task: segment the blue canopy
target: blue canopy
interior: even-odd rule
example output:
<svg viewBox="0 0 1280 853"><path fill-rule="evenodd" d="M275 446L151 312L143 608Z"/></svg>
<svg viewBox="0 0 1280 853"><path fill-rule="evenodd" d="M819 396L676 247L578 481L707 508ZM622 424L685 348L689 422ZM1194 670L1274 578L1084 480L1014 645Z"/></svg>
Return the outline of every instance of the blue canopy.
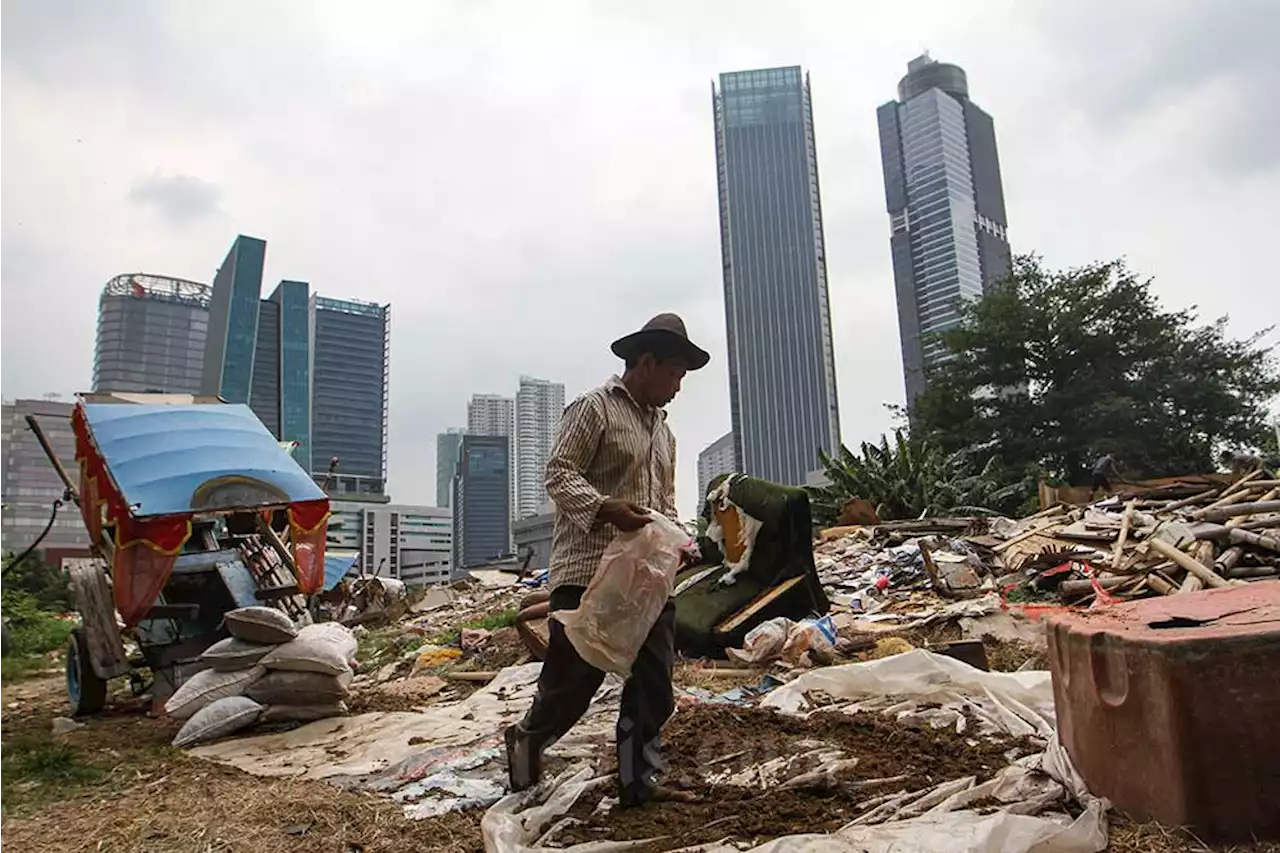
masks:
<svg viewBox="0 0 1280 853"><path fill-rule="evenodd" d="M99 453L135 517L145 517L188 513L195 510L236 509L239 505L193 507L194 496L200 487L223 478L248 478L269 485L286 497L284 501L255 502L257 506L325 499L326 495L284 449L245 404L208 404L174 405L115 403L83 405L85 418Z"/></svg>
<svg viewBox="0 0 1280 853"><path fill-rule="evenodd" d="M333 589L351 570L358 558L354 555L337 555L326 552L324 565L325 573L323 589L327 591Z"/></svg>

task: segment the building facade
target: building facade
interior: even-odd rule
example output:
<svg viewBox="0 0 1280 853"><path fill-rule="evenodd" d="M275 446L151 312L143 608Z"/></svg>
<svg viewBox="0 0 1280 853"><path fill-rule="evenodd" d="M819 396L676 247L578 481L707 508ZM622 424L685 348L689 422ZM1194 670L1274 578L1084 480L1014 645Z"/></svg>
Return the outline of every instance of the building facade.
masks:
<svg viewBox="0 0 1280 853"><path fill-rule="evenodd" d="M390 306L314 295L311 299L310 323L313 352L311 363L311 468L315 480L325 483L331 459L338 459L337 471L330 481L330 492L335 498L356 497L385 500L387 419L388 415Z"/></svg>
<svg viewBox="0 0 1280 853"><path fill-rule="evenodd" d="M262 278L266 247L265 240L239 235L214 277L209 309L209 321L202 366L201 395L218 396L231 403L250 403L254 357L257 346L257 331Z"/></svg>
<svg viewBox="0 0 1280 853"><path fill-rule="evenodd" d="M964 301L979 298L1009 272L1011 264L1006 215L993 121L991 117L970 100L965 72L956 65L936 62L926 54L909 62L907 75L898 83L898 100L881 105L877 113L900 332L906 398L909 406L925 387L929 369L943 357L942 346L928 337L958 325Z"/></svg>
<svg viewBox="0 0 1280 853"><path fill-rule="evenodd" d="M545 488L546 468L565 406L565 388L562 384L521 375L515 403L516 433L515 437L516 467L516 519L537 515L548 499Z"/></svg>
<svg viewBox="0 0 1280 853"><path fill-rule="evenodd" d="M816 463L819 448L831 453L839 442L839 421L815 139L809 79L798 66L722 74L713 92L732 425L735 455L743 473L790 485L799 485Z"/></svg>
<svg viewBox="0 0 1280 853"><path fill-rule="evenodd" d="M540 507L538 513L520 519L514 522L512 535L517 561L522 565L527 555L529 559L528 568L531 572L549 568L551 557L554 528L554 505L549 502Z"/></svg>
<svg viewBox="0 0 1280 853"><path fill-rule="evenodd" d="M698 455L697 464L699 494L695 506L699 513L705 501L710 482L718 475L737 472L733 433L727 433L703 449Z"/></svg>
<svg viewBox="0 0 1280 853"><path fill-rule="evenodd" d="M452 507L453 480L456 474L461 442L465 431L461 429L452 429L437 435L437 463L436 506L441 507Z"/></svg>
<svg viewBox="0 0 1280 853"><path fill-rule="evenodd" d="M63 497L64 485L25 420L28 414L35 416L50 445L70 474L75 477L75 440L70 421L73 403L41 400L18 400L3 404L3 465L0 489L3 504L0 548L7 552L18 553L30 546L49 523L55 501ZM59 510L56 519L37 550L48 552L57 550L88 554L89 538L76 505L68 500Z"/></svg>
<svg viewBox="0 0 1280 853"><path fill-rule="evenodd" d="M309 286L306 282L281 281L268 299L260 301L256 344L251 379L250 406L277 439L296 442L294 457L305 470L311 471L310 389L311 349L310 345Z"/></svg>
<svg viewBox="0 0 1280 853"><path fill-rule="evenodd" d="M510 551L511 538L510 481L510 444L508 436L467 434L462 440L454 489L454 567L458 570L490 563Z"/></svg>
<svg viewBox="0 0 1280 853"><path fill-rule="evenodd" d="M93 372L93 391L98 392L147 392L195 394L200 392L203 360L207 337L211 288L207 285L174 278L137 273L117 276L107 283L100 297Z"/></svg>
<svg viewBox="0 0 1280 853"><path fill-rule="evenodd" d="M365 573L398 579L413 587L450 582L452 559L452 518L448 510L435 507L343 501L333 501L327 537L328 546L336 553L346 552L358 555L357 567L362 567Z"/></svg>
<svg viewBox="0 0 1280 853"><path fill-rule="evenodd" d="M508 459L512 463L510 469L509 500L513 513L518 504L516 486L515 401L511 398L490 394L474 394L468 404L468 421L467 432L474 435L497 436L505 436L509 438Z"/></svg>

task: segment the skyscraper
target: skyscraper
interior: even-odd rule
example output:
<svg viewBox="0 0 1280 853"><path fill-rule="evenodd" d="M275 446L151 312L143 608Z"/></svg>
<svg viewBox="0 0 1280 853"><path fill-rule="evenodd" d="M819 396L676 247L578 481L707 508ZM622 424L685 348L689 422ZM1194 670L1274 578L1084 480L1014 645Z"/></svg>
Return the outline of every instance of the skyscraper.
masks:
<svg viewBox="0 0 1280 853"><path fill-rule="evenodd" d="M200 392L205 395L219 396L231 403L248 403L250 399L254 356L257 343L257 326L266 243L262 240L241 235L237 237L215 276L213 283L208 330L205 346Z"/></svg>
<svg viewBox="0 0 1280 853"><path fill-rule="evenodd" d="M452 507L453 480L456 474L462 438L466 431L459 429L452 429L437 435L437 470L436 503L437 507Z"/></svg>
<svg viewBox="0 0 1280 853"><path fill-rule="evenodd" d="M509 438L499 435L468 435L462 439L457 475L454 481L454 568L459 569L482 565L493 561L510 550L511 535Z"/></svg>
<svg viewBox="0 0 1280 853"><path fill-rule="evenodd" d="M517 519L537 515L547 500L545 485L546 469L565 404L565 388L562 384L521 375L516 400L516 465Z"/></svg>
<svg viewBox="0 0 1280 853"><path fill-rule="evenodd" d="M305 470L311 471L310 440L310 353L309 286L306 282L281 281L268 299L260 301L256 344L251 379L250 406L277 439L298 442L293 456Z"/></svg>
<svg viewBox="0 0 1280 853"><path fill-rule="evenodd" d="M311 380L311 452L313 477L323 483L331 458L339 459L338 471L330 487L334 497L385 500L386 458L386 437L388 410L390 306L351 300L337 300L313 294L310 315L313 348Z"/></svg>
<svg viewBox="0 0 1280 853"><path fill-rule="evenodd" d="M799 66L722 74L712 89L714 110L734 454L743 473L786 484L802 485L808 472L817 467L818 449L832 452L839 441L839 423L817 164L809 81Z"/></svg>
<svg viewBox="0 0 1280 853"><path fill-rule="evenodd" d="M5 464L0 469L0 494L3 504L0 544L8 554L20 553L32 544L51 521L54 501L63 499L64 485L24 418L34 414L52 448L75 478L75 439L70 420L74 404L50 400L19 400L4 403L0 420L0 438L3 444ZM69 503L62 506L40 546L50 564L58 566L62 555L88 556L90 539L76 505Z"/></svg>
<svg viewBox="0 0 1280 853"><path fill-rule="evenodd" d="M909 62L907 75L898 83L898 100L883 104L877 112L887 208L891 227L891 246L907 401L909 405L925 387L927 370L943 356L940 344L923 342L922 336L952 328L960 321L963 301L980 297L1009 272L1011 260L1006 217L993 120L969 99L966 73L958 66L934 61L926 54Z"/></svg>
<svg viewBox="0 0 1280 853"><path fill-rule="evenodd" d="M697 464L699 495L695 508L700 512L705 501L710 481L721 474L737 472L736 460L734 456L734 442L732 433L727 433L703 449L698 455Z"/></svg>
<svg viewBox="0 0 1280 853"><path fill-rule="evenodd" d="M517 505L516 482L514 461L516 457L515 432L515 404L513 399L491 394L474 394L468 405L468 421L467 432L474 435L493 436L504 436L508 438L508 453L510 482L509 487L509 505L513 510Z"/></svg>
<svg viewBox="0 0 1280 853"><path fill-rule="evenodd" d="M202 365L207 335L211 289L208 285L173 278L138 273L116 276L107 283L100 297L92 389L97 392L152 392L197 394L201 390Z"/></svg>

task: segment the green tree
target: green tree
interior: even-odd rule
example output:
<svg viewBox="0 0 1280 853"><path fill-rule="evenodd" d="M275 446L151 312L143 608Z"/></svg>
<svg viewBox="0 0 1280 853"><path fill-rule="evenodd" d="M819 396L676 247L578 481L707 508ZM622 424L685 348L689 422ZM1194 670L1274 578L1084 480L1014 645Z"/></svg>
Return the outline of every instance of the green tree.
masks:
<svg viewBox="0 0 1280 853"><path fill-rule="evenodd" d="M1265 440L1267 404L1280 390L1280 378L1270 348L1259 344L1269 329L1242 341L1228 338L1225 318L1197 326L1195 309L1173 312L1162 309L1147 280L1140 280L1119 260L1062 272L1046 271L1036 256L1018 257L1010 278L986 297L967 306L962 325L938 336L951 357L929 374L929 388L915 401L911 414L912 428L947 450L983 445L992 448L1004 469L1020 475L1037 470L1069 482L1083 482L1094 459L1107 451L1116 454L1127 477L1157 476L1214 470L1214 452L1224 446L1257 447Z"/></svg>

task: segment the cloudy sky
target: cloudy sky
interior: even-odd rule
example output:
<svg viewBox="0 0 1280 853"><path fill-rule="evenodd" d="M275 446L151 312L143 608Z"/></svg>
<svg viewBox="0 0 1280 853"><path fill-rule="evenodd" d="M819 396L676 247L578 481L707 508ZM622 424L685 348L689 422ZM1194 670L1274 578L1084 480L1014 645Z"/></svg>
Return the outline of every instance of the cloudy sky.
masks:
<svg viewBox="0 0 1280 853"><path fill-rule="evenodd" d="M697 451L727 430L729 419L709 81L719 72L800 63L812 76L844 441L874 438L891 423L883 404L902 402L900 361L874 112L921 50L967 69L973 99L995 117L1013 248L1038 251L1054 267L1124 255L1171 307L1199 306L1204 316L1230 315L1239 336L1280 321L1273 239L1280 188L1280 69L1273 52L1280 7L1268 0L902 3L712 1L692 2L260 2L4 0L2 27L2 380L5 399L85 390L90 382L97 294L114 273L144 271L208 281L238 232L268 240L265 290L282 278L304 279L322 294L392 303L390 487L396 501L433 503L435 433L463 423L472 392L513 394L521 373L563 381L571 397L615 370L606 345L659 310L677 310L715 361L688 380L670 415L681 446L679 499L686 515L694 512Z"/></svg>

